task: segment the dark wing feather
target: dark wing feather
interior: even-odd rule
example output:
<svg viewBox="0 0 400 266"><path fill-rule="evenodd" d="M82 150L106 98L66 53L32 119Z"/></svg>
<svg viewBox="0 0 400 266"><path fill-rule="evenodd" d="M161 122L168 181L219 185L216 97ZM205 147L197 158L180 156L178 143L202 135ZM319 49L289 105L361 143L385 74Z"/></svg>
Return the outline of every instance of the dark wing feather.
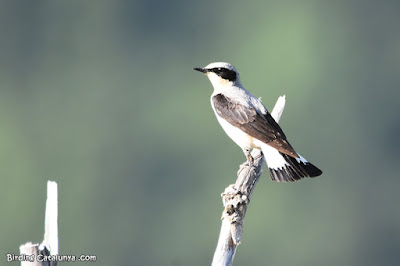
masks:
<svg viewBox="0 0 400 266"><path fill-rule="evenodd" d="M235 102L221 94L217 94L211 98L215 109L218 115L223 118L231 124L239 128L246 133L251 136L275 148L279 151L292 157L298 158L297 154L288 142L285 135L280 127L268 112L265 114L260 114L252 107L246 107L239 103Z"/></svg>

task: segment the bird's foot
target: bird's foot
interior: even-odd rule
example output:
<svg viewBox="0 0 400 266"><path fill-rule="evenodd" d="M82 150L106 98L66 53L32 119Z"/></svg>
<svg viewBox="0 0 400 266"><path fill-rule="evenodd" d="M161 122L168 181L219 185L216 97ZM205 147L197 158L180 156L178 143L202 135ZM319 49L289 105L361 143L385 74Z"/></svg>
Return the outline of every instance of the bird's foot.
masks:
<svg viewBox="0 0 400 266"><path fill-rule="evenodd" d="M251 151L246 149L245 152L246 158L247 156L247 161L250 166L252 166L254 162L254 158L252 156L250 152Z"/></svg>

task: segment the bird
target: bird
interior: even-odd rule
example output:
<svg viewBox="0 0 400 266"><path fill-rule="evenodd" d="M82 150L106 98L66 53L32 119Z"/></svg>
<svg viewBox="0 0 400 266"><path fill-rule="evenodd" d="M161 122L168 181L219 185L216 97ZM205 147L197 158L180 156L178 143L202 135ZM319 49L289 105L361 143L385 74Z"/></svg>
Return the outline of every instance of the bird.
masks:
<svg viewBox="0 0 400 266"><path fill-rule="evenodd" d="M242 85L239 74L234 66L225 62L213 62L204 67L196 67L192 69L205 74L210 81L214 89L210 99L212 108L218 121L225 132L243 151L249 163L253 163L253 159L250 153L252 149L261 149L268 167L271 179L278 182L291 182L299 180L306 177L315 177L321 175L322 171L296 152L288 140L281 128L262 103L260 99L255 97L248 91Z"/></svg>

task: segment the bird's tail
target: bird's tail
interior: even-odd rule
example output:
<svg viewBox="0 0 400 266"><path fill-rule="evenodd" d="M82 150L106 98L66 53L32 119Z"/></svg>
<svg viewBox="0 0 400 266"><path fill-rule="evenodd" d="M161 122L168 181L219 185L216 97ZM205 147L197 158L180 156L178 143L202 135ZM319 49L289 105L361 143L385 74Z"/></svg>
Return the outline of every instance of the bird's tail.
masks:
<svg viewBox="0 0 400 266"><path fill-rule="evenodd" d="M300 155L299 154L299 158L294 158L288 155L282 153L277 150L269 145L262 146L263 153L269 169L270 176L273 181L282 182L291 182L299 180L306 177L315 177L321 175L323 172Z"/></svg>

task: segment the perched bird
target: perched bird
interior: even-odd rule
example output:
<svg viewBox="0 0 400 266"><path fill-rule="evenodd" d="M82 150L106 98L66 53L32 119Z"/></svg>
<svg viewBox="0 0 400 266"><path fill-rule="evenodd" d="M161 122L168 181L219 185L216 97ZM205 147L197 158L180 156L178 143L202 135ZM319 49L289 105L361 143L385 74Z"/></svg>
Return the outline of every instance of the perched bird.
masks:
<svg viewBox="0 0 400 266"><path fill-rule="evenodd" d="M315 177L321 175L322 171L309 162L295 151L287 139L281 128L272 117L260 100L255 97L242 86L240 79L239 74L235 68L231 64L223 62L216 62L210 64L203 68L192 68L207 75L214 88L211 98L211 104L218 121L226 133L243 151L251 163L252 161L250 150L254 148L261 149L263 153L268 166L271 179L275 181L295 181L305 177Z"/></svg>

